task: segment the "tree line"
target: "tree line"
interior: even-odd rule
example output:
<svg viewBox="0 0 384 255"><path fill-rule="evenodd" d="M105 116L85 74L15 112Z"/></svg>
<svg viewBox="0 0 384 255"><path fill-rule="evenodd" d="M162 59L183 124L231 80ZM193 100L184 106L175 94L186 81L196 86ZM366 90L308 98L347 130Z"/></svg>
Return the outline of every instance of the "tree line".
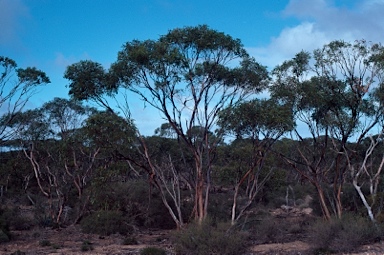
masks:
<svg viewBox="0 0 384 255"><path fill-rule="evenodd" d="M24 106L39 86L49 83L49 78L41 71L34 68L20 69L12 59L1 57L2 73L0 78L2 115L0 125L0 141L3 148L0 175L2 195L13 184L23 190L33 205L37 202L30 194L37 192L46 198L50 217L58 224L64 221L66 206L76 208L75 224L88 212L88 207L97 192L102 192L103 185L116 181L144 179L148 182L148 189L158 195L178 229L192 218L201 224L208 216L212 194L224 189L231 202L229 219L234 227L244 216L270 193L296 183L305 183L314 189L320 214L326 219L341 218L348 207L343 195L346 187L353 187L359 201L356 205L363 209L372 222L377 222L382 213L384 188L381 178L384 161L383 147L384 49L380 44L360 40L353 42L333 41L310 53L303 51L271 70L259 63L247 53L240 40L205 26L175 28L156 40L132 41L124 44L115 62L107 69L97 62L86 60L68 66L64 74L68 82L70 99L55 98L37 109L24 110ZM135 125L129 107L132 97L138 97L149 107L156 109L163 119L153 136L143 136ZM113 99L117 99L118 107L110 106ZM185 207L188 200L192 206ZM268 97L260 97L261 92Z"/></svg>

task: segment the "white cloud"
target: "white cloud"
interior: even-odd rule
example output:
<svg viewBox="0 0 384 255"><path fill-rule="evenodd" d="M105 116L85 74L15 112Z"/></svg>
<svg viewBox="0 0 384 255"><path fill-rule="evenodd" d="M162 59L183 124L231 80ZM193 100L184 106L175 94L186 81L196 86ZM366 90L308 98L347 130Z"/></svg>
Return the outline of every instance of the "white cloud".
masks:
<svg viewBox="0 0 384 255"><path fill-rule="evenodd" d="M19 42L19 34L22 30L21 24L20 22L20 18L25 18L29 17L29 11L27 7L23 4L21 0L0 0L0 45L4 45L8 46Z"/></svg>
<svg viewBox="0 0 384 255"><path fill-rule="evenodd" d="M59 68L63 70L69 65L70 65L81 60L91 59L89 55L85 52L79 56L69 55L71 56L66 56L62 53L60 52L56 52L55 54L54 65Z"/></svg>
<svg viewBox="0 0 384 255"><path fill-rule="evenodd" d="M281 14L285 17L292 17L298 19L299 23L297 26L284 28L277 37L271 38L269 45L257 48L248 48L249 52L259 61L270 68L274 67L283 61L291 58L297 53L302 50L311 52L316 49L331 41L340 39L350 42L360 39L376 42L382 42L384 31L384 19L382 19L382 13L384 13L384 0L364 0L353 6L348 8L346 6L338 7L331 1L325 0L315 0L311 1L305 0L291 0Z"/></svg>
<svg viewBox="0 0 384 255"><path fill-rule="evenodd" d="M267 47L253 48L248 48L249 53L253 56L255 56L258 61L269 68L273 68L277 65L282 63L283 61L291 58L297 53L303 50L306 51L311 51L314 49L319 47L328 42L327 36L322 32L316 29L315 23L304 22L297 26L290 28L286 28L282 30L279 36L271 39L270 43Z"/></svg>

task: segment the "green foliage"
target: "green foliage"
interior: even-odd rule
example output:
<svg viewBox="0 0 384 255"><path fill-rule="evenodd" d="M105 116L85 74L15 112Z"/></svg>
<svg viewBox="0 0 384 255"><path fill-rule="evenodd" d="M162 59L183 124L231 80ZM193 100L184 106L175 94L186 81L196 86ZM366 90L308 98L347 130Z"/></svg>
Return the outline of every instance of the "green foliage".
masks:
<svg viewBox="0 0 384 255"><path fill-rule="evenodd" d="M108 178L104 183L93 182L94 187L92 187L94 190L93 195L91 199L91 208L96 211L100 210L109 211L119 211L123 213L127 219L135 220L146 211L147 207L148 195L148 184L144 182L140 181L116 182L112 182ZM102 184L102 190L100 188Z"/></svg>
<svg viewBox="0 0 384 255"><path fill-rule="evenodd" d="M289 105L284 105L275 100L255 99L229 108L222 111L219 116L219 125L225 133L235 134L237 138L247 138L252 137L253 139L260 138L269 139L267 138L275 139L279 138L284 133L293 129L295 125L293 121L292 111Z"/></svg>
<svg viewBox="0 0 384 255"><path fill-rule="evenodd" d="M246 237L245 233L234 230L229 231L229 225L220 223L214 226L207 220L201 224L191 224L185 229L183 229L175 233L173 240L177 254L190 255L198 254L203 255L219 254L226 255L233 255L242 254L246 247Z"/></svg>
<svg viewBox="0 0 384 255"><path fill-rule="evenodd" d="M10 238L8 234L1 228L0 231L0 243L2 243L10 241Z"/></svg>
<svg viewBox="0 0 384 255"><path fill-rule="evenodd" d="M148 182L140 180L130 180L126 182L110 182L108 181L100 183L94 182L94 191L91 200L91 209L97 211L119 211L123 214L125 219L132 224L140 226L169 229L175 228L175 224L164 206L160 197L155 190L150 196ZM103 185L102 189L99 188Z"/></svg>
<svg viewBox="0 0 384 255"><path fill-rule="evenodd" d="M329 221L319 220L312 225L310 231L310 241L314 246L314 250L320 250L336 252L351 252L360 246L378 239L381 235L380 231L365 217L363 217L351 214L345 214L342 219L332 219Z"/></svg>
<svg viewBox="0 0 384 255"><path fill-rule="evenodd" d="M138 243L137 239L133 236L129 236L125 237L122 244L125 245L137 245Z"/></svg>
<svg viewBox="0 0 384 255"><path fill-rule="evenodd" d="M54 249L60 249L62 246L58 244L53 244L50 246Z"/></svg>
<svg viewBox="0 0 384 255"><path fill-rule="evenodd" d="M27 160L23 154L19 151L12 151L2 152L0 154L1 161L0 168L0 186L3 186L4 190L3 197L0 198L0 202L1 202L7 198L10 198L14 196L25 195L25 191L20 188L23 184L25 177L29 172L30 168L29 168ZM14 143L9 142L6 146L10 146L11 147L15 146L19 146L19 143L14 142Z"/></svg>
<svg viewBox="0 0 384 255"><path fill-rule="evenodd" d="M226 192L222 192L224 193L217 192L219 193L212 193L210 196L210 203L208 208L208 212L210 219L211 217L212 222L223 222L227 221L230 217L230 214L233 202L232 199L228 199L228 197L232 197L232 193Z"/></svg>
<svg viewBox="0 0 384 255"><path fill-rule="evenodd" d="M11 235L9 227L9 223L11 215L9 214L9 210L5 210L1 208L0 209L0 243L4 242L8 242L11 238Z"/></svg>
<svg viewBox="0 0 384 255"><path fill-rule="evenodd" d="M193 170L188 173L189 182L204 183L205 173L211 166L217 144L222 142L221 136L213 136L213 129L217 119L219 111L238 102L247 95L252 95L267 88L269 79L267 69L248 55L239 39L235 39L228 35L209 28L206 24L201 26L178 28L172 30L157 40L147 40L143 41L135 40L126 43L118 54L118 59L106 73L100 64L88 61L82 61L68 67L65 77L71 81L69 86L71 96L80 100L90 100L100 104L107 109L111 110L105 100L105 96L115 96L118 89L128 90L136 94L147 104L159 111L176 132L191 153L195 162L187 170ZM203 196L196 196L196 206L205 207L203 202L198 202ZM197 125L201 132L197 138L193 131ZM196 185L201 190L195 193L204 194L205 186ZM198 208L195 212L203 212L207 208ZM146 162L143 168L149 169Z"/></svg>
<svg viewBox="0 0 384 255"><path fill-rule="evenodd" d="M381 126L383 115L382 86L381 78L384 73L381 57L384 51L384 46L362 40L358 40L353 43L348 43L340 40L331 42L316 50L311 54L304 52L298 53L292 60L286 61L273 70L274 78L270 88L272 98L290 107L295 120L307 126L309 133L306 138L298 129L295 135L300 144L296 148L287 154L281 154L292 163L301 176L307 179L317 187L325 187L331 185L334 193L329 196L330 204L336 204L336 214L341 215L343 204L336 192L341 189L344 184L344 179L339 176L347 176L348 171L354 172L350 163L355 167L356 154L351 152L355 152L358 146L368 134L375 132L377 126ZM322 198L321 205L325 217L330 218L331 207ZM319 196L323 196L321 189L319 189ZM297 151L296 156L291 152ZM333 182L328 180L337 180ZM351 142L356 139L355 143Z"/></svg>
<svg viewBox="0 0 384 255"><path fill-rule="evenodd" d="M20 82L26 83L26 85L31 86L31 85L35 86L37 85L50 83L50 79L47 77L45 73L39 70L34 67L29 67L25 69L21 69L21 68L16 70L19 78Z"/></svg>
<svg viewBox="0 0 384 255"><path fill-rule="evenodd" d="M18 79L18 83L10 82L18 92L21 88L17 89L20 85L18 84L24 84L25 87L33 86L50 83L49 79L44 72L39 70L34 67L28 67L24 69L22 68L17 68L17 65L15 61L7 57L0 56L0 64L1 70L0 83L7 82L9 81L9 76L16 72ZM24 91L27 92L28 90Z"/></svg>
<svg viewBox="0 0 384 255"><path fill-rule="evenodd" d="M45 239L39 241L39 245L43 247L51 246L51 242L49 240Z"/></svg>
<svg viewBox="0 0 384 255"><path fill-rule="evenodd" d="M118 116L109 110L104 112L98 112L89 117L86 121L85 129L83 133L89 141L91 145L99 147L112 153L115 151L128 153L132 149L132 144L136 138L136 128L132 120L128 119L128 120Z"/></svg>
<svg viewBox="0 0 384 255"><path fill-rule="evenodd" d="M91 61L80 61L79 63L73 64L67 67L66 72L65 70L64 78L72 81L69 85L69 94L74 98L81 100L93 99L97 100L100 95L110 90L114 90L116 87L110 87L109 77L104 69L101 64L96 63Z"/></svg>
<svg viewBox="0 0 384 255"><path fill-rule="evenodd" d="M147 247L145 248L140 251L140 255L166 255L166 251L164 249L155 247Z"/></svg>
<svg viewBox="0 0 384 255"><path fill-rule="evenodd" d="M88 233L92 233L102 235L110 235L115 233L119 233L123 235L131 234L133 232L133 228L130 223L126 221L122 213L118 211L98 211L84 218L80 223L83 232Z"/></svg>
<svg viewBox="0 0 384 255"><path fill-rule="evenodd" d="M304 231L299 223L292 222L285 220L281 220L269 215L257 218L256 222L251 222L247 224L250 232L255 241L259 243L272 243L287 242L288 240L287 236L300 233Z"/></svg>
<svg viewBox="0 0 384 255"><path fill-rule="evenodd" d="M0 108L2 108L2 114L0 117L0 145L16 139L17 133L20 129L12 123L19 113L20 114L30 98L31 98L36 91L38 86L50 83L49 79L45 73L33 67L21 68L17 68L17 65L15 61L7 57L0 56L0 87L1 93ZM13 126L13 129L9 129L10 126Z"/></svg>
<svg viewBox="0 0 384 255"><path fill-rule="evenodd" d="M81 247L81 251L85 252L86 251L90 251L94 249L91 242L87 240L85 240L84 242L83 240Z"/></svg>
<svg viewBox="0 0 384 255"><path fill-rule="evenodd" d="M34 224L32 219L24 217L20 215L16 215L14 219L12 220L11 225L14 230L30 230L33 226Z"/></svg>
<svg viewBox="0 0 384 255"><path fill-rule="evenodd" d="M26 255L26 252L25 252L18 250L16 251L11 253L10 255Z"/></svg>
<svg viewBox="0 0 384 255"><path fill-rule="evenodd" d="M46 210L42 198L38 198L37 201L36 205L34 209L35 220L38 226L41 227L45 228L46 227L51 227L53 226L53 222L51 217Z"/></svg>

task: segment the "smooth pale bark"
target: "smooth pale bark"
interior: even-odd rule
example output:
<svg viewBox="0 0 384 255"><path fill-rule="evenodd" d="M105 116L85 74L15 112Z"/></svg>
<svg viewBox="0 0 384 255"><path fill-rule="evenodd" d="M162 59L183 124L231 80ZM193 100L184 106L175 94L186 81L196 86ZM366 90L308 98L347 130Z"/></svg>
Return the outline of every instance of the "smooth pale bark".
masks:
<svg viewBox="0 0 384 255"><path fill-rule="evenodd" d="M372 222L376 224L376 219L372 207L376 203L377 192L380 181L380 177L384 164L384 154L382 157L379 165L374 172L369 171L367 165L368 160L373 157L373 153L382 138L383 131L377 136L376 140L370 137L370 144L366 151L364 158L356 172L356 166L354 165L348 160L348 166L351 176L353 180L352 183L360 198L363 204L367 211L368 216ZM366 194L362 191L362 185L359 185L359 178L363 176L368 179L369 187L369 195L371 198L371 202L368 202ZM345 151L345 156L349 159L348 151Z"/></svg>
<svg viewBox="0 0 384 255"><path fill-rule="evenodd" d="M320 185L319 184L315 184L318 195L319 200L323 214L324 217L328 220L332 219L331 218L331 215L327 205L326 202L325 196L324 195L324 191Z"/></svg>
<svg viewBox="0 0 384 255"><path fill-rule="evenodd" d="M372 208L369 204L365 196L362 191L360 186L358 185L356 180L354 178L353 183L353 185L357 192L358 192L359 196L365 207L367 211L369 217L372 222L376 223L376 220L373 213Z"/></svg>

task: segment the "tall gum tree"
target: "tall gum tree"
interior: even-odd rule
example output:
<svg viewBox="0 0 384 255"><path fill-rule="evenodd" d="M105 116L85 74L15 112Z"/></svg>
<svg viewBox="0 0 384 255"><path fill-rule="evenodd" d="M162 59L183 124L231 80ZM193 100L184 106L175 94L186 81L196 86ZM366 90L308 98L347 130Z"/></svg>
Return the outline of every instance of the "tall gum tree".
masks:
<svg viewBox="0 0 384 255"><path fill-rule="evenodd" d="M21 144L22 151L29 162L41 194L47 199L48 210L53 222L60 224L66 220L66 216L62 217L66 206L68 206L68 198L74 188L77 192L79 201L82 197L84 188L90 177L95 161L96 157L100 150L99 148L88 148L83 145L83 141L79 139L80 135L77 135L84 124L85 119L94 112L94 109L84 107L77 101L69 100L60 98L56 98L51 101L46 103L40 108L23 112L17 114L9 124L9 128L16 128L16 138ZM84 134L80 138L85 139Z"/></svg>
<svg viewBox="0 0 384 255"><path fill-rule="evenodd" d="M75 64L67 70L66 77L73 82L69 85L71 94L76 97L84 95L82 91L94 91L93 98L99 98L104 92L109 93L124 89L134 93L138 96L147 104L158 110L163 118L167 121L194 156L194 184L195 194L194 198L195 204L193 213L196 219L200 222L206 217L209 198L211 167L213 157L217 143L222 140L219 135L215 141L209 138L209 133L213 131L221 109L234 105L241 101L246 97L261 91L266 87L268 79L268 73L265 68L249 57L239 40L223 33L211 29L204 25L193 27L188 27L172 30L157 40L133 41L126 43L118 54L118 60L113 64L108 72L98 72L103 82L95 84L85 83L77 79L83 71L79 67L72 73L71 68L79 64ZM196 126L200 127L200 139L195 139L187 132Z"/></svg>
<svg viewBox="0 0 384 255"><path fill-rule="evenodd" d="M285 62L273 70L274 80L271 91L273 97L286 102L290 102L296 120L307 127L309 135L303 134L302 130L297 129L292 133L300 143L297 159L284 157L301 175L316 187L324 216L329 219L331 215L330 206L338 217L342 216L342 201L341 197L343 185L345 183L348 170L349 157L353 157L355 148L378 124L383 112L382 97L376 95L382 90L383 64L383 49L381 45L368 43L364 41L356 41L352 44L342 41L334 41L315 51L311 54L304 52L300 52L291 60ZM333 187L333 197L327 204L324 189L329 185Z"/></svg>
<svg viewBox="0 0 384 255"><path fill-rule="evenodd" d="M16 115L22 111L29 100L38 91L38 87L50 83L49 79L44 72L33 67L22 68L18 68L16 62L8 57L0 56L0 114L2 114L0 121L0 145L5 143L5 142L14 138L15 133L15 129L8 129L8 126Z"/></svg>
<svg viewBox="0 0 384 255"><path fill-rule="evenodd" d="M235 164L238 170L239 174L234 187L234 193L231 217L232 226L244 215L273 173L274 167L265 167L265 162L275 143L284 133L291 131L294 127L292 112L289 105L281 105L276 100L255 99L242 103L234 107L224 109L220 114L218 123L223 133L227 135L236 135L236 140L232 142L233 149L232 154L236 155L235 151L241 149L241 156L236 156L245 159L239 161L236 165L237 160L232 160L231 164ZM240 196L244 198L241 204ZM245 185L244 192L240 192Z"/></svg>

